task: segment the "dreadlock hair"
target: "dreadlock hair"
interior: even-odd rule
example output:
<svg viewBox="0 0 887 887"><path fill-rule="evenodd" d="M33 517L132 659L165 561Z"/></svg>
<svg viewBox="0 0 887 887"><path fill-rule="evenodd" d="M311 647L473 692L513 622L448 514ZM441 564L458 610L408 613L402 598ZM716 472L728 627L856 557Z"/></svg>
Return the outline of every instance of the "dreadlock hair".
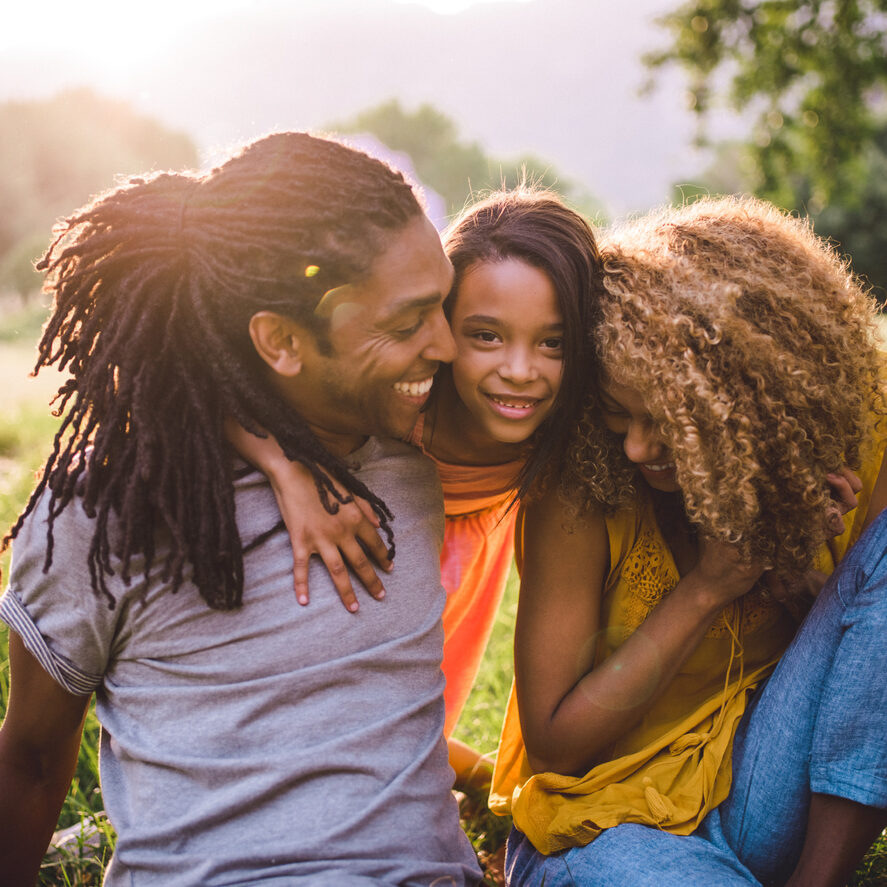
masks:
<svg viewBox="0 0 887 887"><path fill-rule="evenodd" d="M325 291L362 279L389 239L423 211L403 176L383 163L336 142L302 133L279 133L258 140L205 176L166 173L134 180L102 196L67 219L37 268L47 272L45 289L54 295L53 309L42 336L35 370L55 364L71 373L54 401L63 419L36 489L3 544L15 537L47 486L50 494L46 570L52 561L53 520L77 495L96 526L87 555L93 590L115 605L106 581L115 560L126 583L133 554L144 554L146 576L150 573L160 532L165 536L162 575L175 591L190 577L210 608L231 609L242 603L243 552L235 520L232 462L222 429L227 415L255 433L272 433L290 459L298 460L312 472L325 508L334 513L342 500L329 478L370 501L393 547L389 509L320 444L306 424L267 383L266 368L249 339L249 318L263 309L284 314L312 329L323 347L326 320L313 312Z"/></svg>
<svg viewBox="0 0 887 887"><path fill-rule="evenodd" d="M561 386L551 410L531 438L528 456L518 477L515 501L524 497L536 482L555 476L580 415L588 378L595 375L590 369L596 359L587 331L597 324L599 299L602 292L603 269L594 232L583 217L568 207L554 191L523 183L515 189L495 191L469 207L453 222L444 235L444 247L455 271L453 287L445 306L446 316L451 317L460 286L467 273L478 264L518 259L542 271L552 283L563 322L563 365ZM447 364L438 371L441 376L452 371Z"/></svg>

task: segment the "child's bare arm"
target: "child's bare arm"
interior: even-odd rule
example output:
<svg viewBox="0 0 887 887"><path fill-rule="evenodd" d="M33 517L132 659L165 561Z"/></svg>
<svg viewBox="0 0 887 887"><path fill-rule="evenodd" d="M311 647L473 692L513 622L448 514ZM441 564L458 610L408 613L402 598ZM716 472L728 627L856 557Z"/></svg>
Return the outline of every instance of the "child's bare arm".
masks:
<svg viewBox="0 0 887 887"><path fill-rule="evenodd" d="M359 607L348 571L348 566L372 596L380 600L384 595L383 584L373 567L371 560L386 572L391 569L387 546L378 533L379 522L368 503L360 497L340 504L336 514L330 514L321 503L313 476L304 466L287 458L273 436L261 438L247 431L234 420L226 422L226 436L242 457L260 469L269 479L290 538L294 561L294 591L299 602L305 606L309 601L308 572L310 557L316 554L322 559L343 602L354 613Z"/></svg>

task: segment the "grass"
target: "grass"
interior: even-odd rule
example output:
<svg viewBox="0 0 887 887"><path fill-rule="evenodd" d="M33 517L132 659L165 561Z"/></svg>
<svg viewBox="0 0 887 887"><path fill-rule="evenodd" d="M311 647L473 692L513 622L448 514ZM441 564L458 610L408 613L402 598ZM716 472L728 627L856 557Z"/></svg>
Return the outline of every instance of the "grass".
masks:
<svg viewBox="0 0 887 887"><path fill-rule="evenodd" d="M73 828L75 833L62 850L46 858L38 883L43 887L89 887L100 884L106 860L113 849L114 836L109 824L102 818L102 801L98 781L98 724L92 709L88 716L74 778L59 819L58 829ZM45 407L18 398L15 385L5 385L0 399L0 525L7 528L19 513L34 482L34 473L43 462L57 423ZM512 675L512 636L517 600L517 577L512 576L477 683L455 732L456 737L482 751L495 751ZM491 815L480 797L474 796L463 805L463 824L483 862L492 859L504 842L510 822ZM847 887L887 887L887 835L882 835L871 849ZM0 622L0 719L5 712L9 694L8 641L5 627ZM4 333L6 323L0 323L0 363L13 347L29 354ZM36 327L34 320L14 318L23 330ZM5 577L8 573L8 554L0 558L0 569ZM502 883L493 866L488 877L488 884Z"/></svg>

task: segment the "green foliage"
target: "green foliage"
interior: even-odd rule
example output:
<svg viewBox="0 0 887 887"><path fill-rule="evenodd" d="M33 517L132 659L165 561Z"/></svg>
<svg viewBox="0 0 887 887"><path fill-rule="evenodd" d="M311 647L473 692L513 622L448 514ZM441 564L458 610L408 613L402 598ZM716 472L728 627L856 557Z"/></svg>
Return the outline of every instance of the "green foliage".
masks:
<svg viewBox="0 0 887 887"><path fill-rule="evenodd" d="M36 343L40 338L42 327L47 317L48 307L36 301L22 302L14 300L0 298L0 346L4 343Z"/></svg>
<svg viewBox="0 0 887 887"><path fill-rule="evenodd" d="M413 113L404 111L398 101L393 100L358 114L349 120L333 123L330 128L338 132L351 133L370 132L392 150L405 152L410 156L421 181L434 189L445 199L449 211L456 211L461 208L473 183L481 186L487 183L490 171L486 156L478 143L460 143L455 123L426 103Z"/></svg>
<svg viewBox="0 0 887 887"><path fill-rule="evenodd" d="M659 21L671 36L671 47L644 58L651 67L677 63L690 77L690 104L701 116L710 110L723 78L729 79L729 101L738 109L749 109L756 114L754 146L762 180L759 191L782 205L791 206L800 176L821 205L847 191L857 193L865 164L859 153L873 143L885 120L878 100L887 82L887 50L883 38L887 0L688 0Z"/></svg>
<svg viewBox="0 0 887 887"><path fill-rule="evenodd" d="M603 219L602 206L573 182L559 174L551 164L531 155L526 155L510 160L502 160L488 156L477 142L465 142L460 139L456 123L427 103L412 112L404 110L397 100L392 100L358 114L351 119L330 124L329 129L344 133L370 132L392 150L405 152L409 155L422 182L437 191L445 200L449 214L458 213L475 193L504 186L512 187L524 180L555 188L577 208L598 221Z"/></svg>
<svg viewBox="0 0 887 887"><path fill-rule="evenodd" d="M696 184L696 191L716 193L751 192L812 218L817 232L832 239L852 258L854 269L882 291L887 287L887 161L887 119L882 93L887 85L887 43L882 39L887 21L887 0L689 0L659 21L672 37L669 49L645 57L652 68L675 63L686 71L690 84L690 103L703 122L718 95L726 92L732 105L756 117L748 143L719 146L715 163ZM694 190L683 188L679 196L686 196Z"/></svg>
<svg viewBox="0 0 887 887"><path fill-rule="evenodd" d="M848 194L822 206L813 198L811 184L801 177L795 179L796 194L781 201L781 205L810 218L817 233L835 243L840 250L851 258L854 271L871 284L875 298L883 303L887 294L887 251L883 248L887 239L887 127L863 154L867 180L864 199ZM740 193L754 193L773 199L761 186L753 150L747 145L730 142L715 146L715 161L691 182L682 182L673 186L672 199L675 203L691 202L700 196Z"/></svg>
<svg viewBox="0 0 887 887"><path fill-rule="evenodd" d="M473 687L467 703L453 733L454 737L483 753L495 754L513 676L513 640L519 582L516 570L512 569L503 599L496 616L492 635L484 656L477 681Z"/></svg>
<svg viewBox="0 0 887 887"><path fill-rule="evenodd" d="M52 222L88 201L94 195L114 186L116 176L137 174L156 169L196 167L198 160L196 148L188 135L170 131L152 119L135 113L126 103L98 97L88 89L76 89L47 100L0 103L0 204L5 209L0 219L0 289L8 289L25 296L40 285L38 277L30 271L30 264L49 244Z"/></svg>
<svg viewBox="0 0 887 887"><path fill-rule="evenodd" d="M861 864L854 875L848 883L847 887L887 887L887 830L885 830L874 843L865 856Z"/></svg>

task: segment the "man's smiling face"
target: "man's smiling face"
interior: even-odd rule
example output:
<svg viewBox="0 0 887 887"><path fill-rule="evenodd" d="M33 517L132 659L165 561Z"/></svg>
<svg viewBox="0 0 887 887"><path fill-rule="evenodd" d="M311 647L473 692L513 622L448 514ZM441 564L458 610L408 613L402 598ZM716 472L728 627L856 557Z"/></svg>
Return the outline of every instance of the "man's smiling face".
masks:
<svg viewBox="0 0 887 887"><path fill-rule="evenodd" d="M441 246L439 234L423 214L392 235L386 250L375 259L368 278L330 293L323 310L329 313L328 354L323 354L309 335L303 345L303 366L298 379L300 394L297 407L319 439L333 451L348 452L360 445L362 436L373 435L403 438L409 434L430 391L431 381L440 363L452 361L457 351L441 306L452 284L453 269Z"/></svg>

